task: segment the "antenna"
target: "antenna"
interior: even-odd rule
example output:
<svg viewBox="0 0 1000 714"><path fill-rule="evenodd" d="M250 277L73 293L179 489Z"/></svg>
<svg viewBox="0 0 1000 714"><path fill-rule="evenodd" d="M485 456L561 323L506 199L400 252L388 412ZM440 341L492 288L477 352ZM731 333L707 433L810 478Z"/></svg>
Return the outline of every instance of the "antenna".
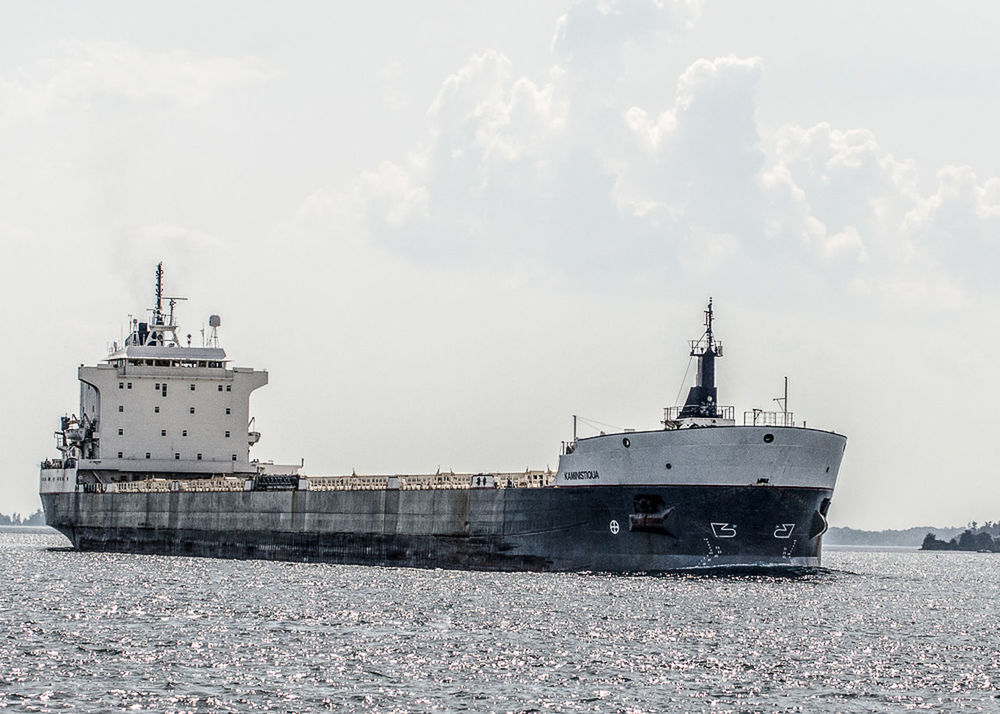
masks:
<svg viewBox="0 0 1000 714"><path fill-rule="evenodd" d="M784 376L784 397L774 398L773 401L777 402L782 407L783 421L783 425L789 426L788 421L788 377Z"/></svg>
<svg viewBox="0 0 1000 714"><path fill-rule="evenodd" d="M175 306L178 301L185 301L188 299L185 297L170 297L164 296L163 299L168 300L169 311L168 320L168 325L174 325L174 310Z"/></svg>
<svg viewBox="0 0 1000 714"><path fill-rule="evenodd" d="M162 286L163 276L163 263L161 260L157 265L155 273L154 300L154 305L152 319L153 325L162 325L162 308L163 290Z"/></svg>
<svg viewBox="0 0 1000 714"><path fill-rule="evenodd" d="M705 312L706 337L707 341L707 349L712 350L714 346L713 339L712 325L713 319L713 304L712 297L710 297L707 308Z"/></svg>

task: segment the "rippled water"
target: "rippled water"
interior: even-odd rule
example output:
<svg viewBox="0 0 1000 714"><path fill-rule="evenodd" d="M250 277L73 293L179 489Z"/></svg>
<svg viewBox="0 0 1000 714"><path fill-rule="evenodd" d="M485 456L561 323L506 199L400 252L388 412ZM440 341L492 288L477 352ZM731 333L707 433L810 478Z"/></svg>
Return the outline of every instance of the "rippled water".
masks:
<svg viewBox="0 0 1000 714"><path fill-rule="evenodd" d="M824 570L792 578L755 575L628 577L569 574L499 574L81 553L61 549L67 542L51 531L0 530L0 708L33 711L205 711L426 710L683 711L894 711L906 709L1000 711L1000 556L987 554L828 551Z"/></svg>

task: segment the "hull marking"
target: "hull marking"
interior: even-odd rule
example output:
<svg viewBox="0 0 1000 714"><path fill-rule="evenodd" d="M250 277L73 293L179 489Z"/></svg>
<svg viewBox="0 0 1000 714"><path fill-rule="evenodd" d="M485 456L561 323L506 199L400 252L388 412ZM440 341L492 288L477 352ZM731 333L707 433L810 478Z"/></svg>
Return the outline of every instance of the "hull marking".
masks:
<svg viewBox="0 0 1000 714"><path fill-rule="evenodd" d="M714 537L719 538L733 538L737 535L736 526L737 525L724 522L712 522L711 526Z"/></svg>
<svg viewBox="0 0 1000 714"><path fill-rule="evenodd" d="M790 538L795 527L795 523L785 523L776 525L773 535L775 539L786 539Z"/></svg>

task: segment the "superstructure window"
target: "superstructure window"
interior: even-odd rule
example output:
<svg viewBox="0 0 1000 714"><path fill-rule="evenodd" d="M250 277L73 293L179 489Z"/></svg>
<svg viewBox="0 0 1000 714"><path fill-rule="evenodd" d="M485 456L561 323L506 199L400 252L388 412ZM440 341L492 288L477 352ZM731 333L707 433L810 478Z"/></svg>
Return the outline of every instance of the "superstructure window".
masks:
<svg viewBox="0 0 1000 714"><path fill-rule="evenodd" d="M237 460L237 456L236 454L232 454L232 460L235 461Z"/></svg>
<svg viewBox="0 0 1000 714"><path fill-rule="evenodd" d="M154 406L154 413L158 413L160 412L160 408L157 404L157 406Z"/></svg>
<svg viewBox="0 0 1000 714"><path fill-rule="evenodd" d="M161 436L164 437L167 435L167 431L164 429L162 429L161 432Z"/></svg>
<svg viewBox="0 0 1000 714"><path fill-rule="evenodd" d="M230 415L231 413L231 408L227 407L225 410L226 415Z"/></svg>
<svg viewBox="0 0 1000 714"><path fill-rule="evenodd" d="M123 436L124 432L123 428L119 428L118 430L118 434L119 436Z"/></svg>
<svg viewBox="0 0 1000 714"><path fill-rule="evenodd" d="M118 410L119 412L123 412L124 410L124 406L122 405L118 405Z"/></svg>
<svg viewBox="0 0 1000 714"><path fill-rule="evenodd" d="M130 389L132 389L132 382L128 382L127 384L127 388Z"/></svg>
<svg viewBox="0 0 1000 714"><path fill-rule="evenodd" d="M226 438L230 438L231 434L231 432L227 430L226 432L225 430L225 436Z"/></svg>
<svg viewBox="0 0 1000 714"><path fill-rule="evenodd" d="M123 459L123 452L119 451L118 453L117 451L117 458L121 459L122 457Z"/></svg>
<svg viewBox="0 0 1000 714"><path fill-rule="evenodd" d="M119 389L123 389L124 387L124 382L119 382Z"/></svg>
<svg viewBox="0 0 1000 714"><path fill-rule="evenodd" d="M195 391L196 389L196 385L194 384L190 384L190 389L191 391Z"/></svg>
<svg viewBox="0 0 1000 714"><path fill-rule="evenodd" d="M218 391L221 392L223 391L223 385L219 384L221 385L218 385Z"/></svg>
<svg viewBox="0 0 1000 714"><path fill-rule="evenodd" d="M174 456L175 460L179 460L180 459L180 455L179 453L175 453Z"/></svg>
<svg viewBox="0 0 1000 714"><path fill-rule="evenodd" d="M145 458L148 459L150 459L150 452L146 452L145 454Z"/></svg>
<svg viewBox="0 0 1000 714"><path fill-rule="evenodd" d="M160 383L156 383L155 386L155 391L159 391L161 387Z"/></svg>
<svg viewBox="0 0 1000 714"><path fill-rule="evenodd" d="M164 383L161 386L161 396L166 397L167 395L167 385L168 384Z"/></svg>
<svg viewBox="0 0 1000 714"><path fill-rule="evenodd" d="M202 455L203 454L199 453L197 455L197 460L202 460Z"/></svg>
<svg viewBox="0 0 1000 714"><path fill-rule="evenodd" d="M187 430L182 430L182 437L187 437L188 433Z"/></svg>
<svg viewBox="0 0 1000 714"><path fill-rule="evenodd" d="M226 390L227 392L231 392L231 385L226 384Z"/></svg>
<svg viewBox="0 0 1000 714"><path fill-rule="evenodd" d="M194 408L193 406L189 408L189 412L190 414L194 414L195 412L195 406Z"/></svg>

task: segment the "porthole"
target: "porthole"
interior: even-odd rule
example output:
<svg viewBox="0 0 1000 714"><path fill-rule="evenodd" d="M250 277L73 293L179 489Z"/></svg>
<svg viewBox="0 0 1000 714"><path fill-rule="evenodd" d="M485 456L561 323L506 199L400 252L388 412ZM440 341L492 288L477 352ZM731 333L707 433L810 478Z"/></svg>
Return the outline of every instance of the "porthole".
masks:
<svg viewBox="0 0 1000 714"><path fill-rule="evenodd" d="M672 469L672 464L668 462L667 464L666 462L665 468L668 470Z"/></svg>
<svg viewBox="0 0 1000 714"><path fill-rule="evenodd" d="M630 446L630 438L626 437L622 439L622 443L625 448L629 448Z"/></svg>
<svg viewBox="0 0 1000 714"><path fill-rule="evenodd" d="M774 440L774 435L770 433L768 433L763 436L763 442L766 443L772 443Z"/></svg>

